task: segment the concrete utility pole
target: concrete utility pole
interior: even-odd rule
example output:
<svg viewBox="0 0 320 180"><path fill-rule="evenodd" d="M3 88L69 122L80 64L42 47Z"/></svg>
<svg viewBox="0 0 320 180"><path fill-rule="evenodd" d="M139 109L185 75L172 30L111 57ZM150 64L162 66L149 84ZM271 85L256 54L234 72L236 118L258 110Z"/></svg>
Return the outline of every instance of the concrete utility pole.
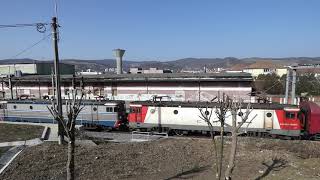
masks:
<svg viewBox="0 0 320 180"><path fill-rule="evenodd" d="M285 97L284 104L288 104L289 89L290 74L290 70L288 67L287 69L286 84L285 93Z"/></svg>
<svg viewBox="0 0 320 180"><path fill-rule="evenodd" d="M291 98L291 104L296 104L295 90L296 84L296 69L293 69L292 72L292 87L291 96L292 100Z"/></svg>
<svg viewBox="0 0 320 180"><path fill-rule="evenodd" d="M13 98L13 88L11 76L9 73L9 82L10 94L12 100Z"/></svg>
<svg viewBox="0 0 320 180"><path fill-rule="evenodd" d="M57 30L59 26L57 23L57 19L58 18L54 17L52 19L52 33L53 37L54 53L55 58L54 61L55 80L56 98L56 106L58 114L58 117L62 118L63 114L62 113L62 103L61 94L60 77L59 62L58 43L58 37ZM58 121L58 128L59 144L62 144L64 140L63 126L62 125L60 121Z"/></svg>

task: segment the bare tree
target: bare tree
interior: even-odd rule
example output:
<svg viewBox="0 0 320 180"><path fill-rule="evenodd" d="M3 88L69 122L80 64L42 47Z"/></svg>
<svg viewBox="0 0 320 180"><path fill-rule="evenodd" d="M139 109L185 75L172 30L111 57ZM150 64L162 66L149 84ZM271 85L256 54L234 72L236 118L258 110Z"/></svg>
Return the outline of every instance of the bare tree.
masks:
<svg viewBox="0 0 320 180"><path fill-rule="evenodd" d="M201 114L200 118L206 122L210 131L212 142L213 140L215 154L216 164L217 162L216 169L216 177L221 180L222 170L223 161L224 141L224 136L225 122L227 111L229 110L231 101L229 97L223 93L221 97L219 92L218 97L217 97L212 100L212 101L216 100L216 102L214 106L212 103L211 107L209 107L209 103L203 108L198 108ZM215 133L213 123L217 122L221 123L220 124L220 143L219 158L218 156L218 152L216 142L214 137ZM211 117L214 111L215 114L218 119L217 121L213 121L212 122ZM207 110L210 109L210 112ZM205 111L202 110L205 109Z"/></svg>
<svg viewBox="0 0 320 180"><path fill-rule="evenodd" d="M50 112L57 121L62 124L64 132L64 133L67 137L68 141L68 150L67 171L67 178L68 180L72 180L75 178L74 175L74 164L75 144L75 129L76 121L77 117L81 111L84 107L82 104L82 102L84 95L82 91L80 95L81 95L80 99L77 99L77 90L72 90L71 95L72 93L72 99L69 98L69 101L66 101L66 107L65 105L67 119L65 120L63 116L61 117L58 112L54 105L51 107L46 107L48 108Z"/></svg>
<svg viewBox="0 0 320 180"><path fill-rule="evenodd" d="M217 163L216 168L216 177L220 180L222 175L223 160L224 154L224 137L225 127L227 127L231 132L232 139L229 157L227 168L225 172L225 179L230 180L233 170L235 166L235 158L237 147L238 135L240 135L240 128L246 123L251 123L256 116L256 115L249 121L248 121L250 113L252 112L251 104L249 102L243 112L243 100L241 99L238 100L229 98L230 97L223 93L221 97L219 93L215 105L209 105L209 103L203 108L198 108L201 114L200 118L206 122L210 131L211 137L212 138L215 150L215 158ZM216 142L214 136L214 128L213 123L218 122L220 123L220 142L219 158L218 153L216 146ZM229 111L231 114L232 123L231 125L226 122L226 119L231 116L226 115ZM213 110L218 120L216 121L211 120ZM240 119L239 123L237 120L238 116ZM207 111L210 109L211 112Z"/></svg>
<svg viewBox="0 0 320 180"><path fill-rule="evenodd" d="M247 121L249 117L249 116L253 109L252 108L250 103L247 104L246 108L243 113L243 101L244 100L240 99L237 101L234 99L231 100L230 110L232 118L232 125L227 125L231 130L232 138L231 147L230 151L228 164L227 168L225 172L225 179L230 180L231 178L232 173L235 166L235 158L236 154L238 137L241 133L239 131L242 126L249 121ZM238 122L236 117L240 117L240 121ZM255 115L250 122L256 117L256 115Z"/></svg>
<svg viewBox="0 0 320 180"><path fill-rule="evenodd" d="M210 132L211 139L213 143L215 156L216 162L216 164L220 164L216 161L218 161L218 156L216 143L215 138L215 133L213 123L217 122L219 121L211 121L211 117L213 113L213 107L209 107L209 103L207 103L207 105L203 108L204 107L200 107L198 108L200 112L199 118L206 122ZM219 167L220 166L216 165L216 175L218 178ZM210 113L209 111L210 109Z"/></svg>
<svg viewBox="0 0 320 180"><path fill-rule="evenodd" d="M225 124L226 116L231 104L231 100L224 92L220 98L220 94L219 92L217 101L218 105L215 108L215 113L220 123L220 148L219 164L218 179L220 180L222 175L223 158L224 154L224 133L226 122Z"/></svg>

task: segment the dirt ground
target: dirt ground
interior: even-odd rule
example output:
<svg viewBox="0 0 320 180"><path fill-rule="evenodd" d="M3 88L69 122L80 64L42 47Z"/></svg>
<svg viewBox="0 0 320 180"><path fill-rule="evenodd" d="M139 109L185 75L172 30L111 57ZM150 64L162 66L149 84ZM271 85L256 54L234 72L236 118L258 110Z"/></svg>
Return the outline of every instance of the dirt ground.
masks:
<svg viewBox="0 0 320 180"><path fill-rule="evenodd" d="M44 127L40 126L25 125L9 124L4 123L0 123L0 142L20 141L22 141L40 137L43 131Z"/></svg>
<svg viewBox="0 0 320 180"><path fill-rule="evenodd" d="M77 179L143 179L147 180L154 179L215 179L212 142L208 139L195 139L189 138L175 139L169 138L150 142L130 143L101 143L96 146L77 146L76 153L76 175ZM320 179L320 142L304 141L297 141L251 138L241 138L239 142L239 150L236 157L236 165L233 178L238 180L257 179ZM59 146L55 143L44 143L44 144L28 148L20 154L17 158L4 173L0 175L0 179L6 180L13 179L66 179L66 173L64 168L66 163L66 147ZM228 141L226 144L226 151L230 145Z"/></svg>

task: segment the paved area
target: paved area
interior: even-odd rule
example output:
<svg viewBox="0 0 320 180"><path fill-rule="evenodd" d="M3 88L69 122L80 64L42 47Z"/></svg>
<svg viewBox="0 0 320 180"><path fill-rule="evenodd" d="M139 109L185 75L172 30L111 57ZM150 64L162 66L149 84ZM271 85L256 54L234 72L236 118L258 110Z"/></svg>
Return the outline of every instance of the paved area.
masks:
<svg viewBox="0 0 320 180"><path fill-rule="evenodd" d="M89 137L93 139L97 139L97 140L101 139L113 142L139 142L155 140L162 138L166 138L168 136L163 135L146 133L136 133L112 132L101 132L85 131L84 134Z"/></svg>
<svg viewBox="0 0 320 180"><path fill-rule="evenodd" d="M25 148L25 146L15 146L17 147L13 147L7 151L4 155L0 157L0 175L3 172L6 167L7 165L8 167L8 162L12 161L12 160L14 156Z"/></svg>
<svg viewBox="0 0 320 180"><path fill-rule="evenodd" d="M38 138L33 139L24 141L20 141L6 142L0 143L0 147L17 146L33 146L43 143L43 141L42 141Z"/></svg>

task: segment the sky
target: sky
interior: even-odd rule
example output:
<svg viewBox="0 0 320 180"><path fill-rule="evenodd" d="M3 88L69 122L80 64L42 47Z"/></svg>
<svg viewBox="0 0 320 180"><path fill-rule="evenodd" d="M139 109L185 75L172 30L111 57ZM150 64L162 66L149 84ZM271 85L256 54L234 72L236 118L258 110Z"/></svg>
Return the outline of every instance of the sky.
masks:
<svg viewBox="0 0 320 180"><path fill-rule="evenodd" d="M60 34L59 51L61 59L73 58L80 59L108 59L113 58L112 49L121 48L127 50L123 59L132 60L157 60L164 61L190 57L201 58L212 58L235 57L239 58L252 57L320 57L320 0L314 0L183 0L56 0L58 4L58 19L60 26ZM53 54L52 40L48 38L24 53L16 57L15 55L32 45L46 36L51 32L49 25L45 33L39 33L34 27L14 28L0 28L0 59L14 58L32 58L42 60L53 59ZM0 13L0 25L44 22L49 24L54 14L54 0L1 0Z"/></svg>

